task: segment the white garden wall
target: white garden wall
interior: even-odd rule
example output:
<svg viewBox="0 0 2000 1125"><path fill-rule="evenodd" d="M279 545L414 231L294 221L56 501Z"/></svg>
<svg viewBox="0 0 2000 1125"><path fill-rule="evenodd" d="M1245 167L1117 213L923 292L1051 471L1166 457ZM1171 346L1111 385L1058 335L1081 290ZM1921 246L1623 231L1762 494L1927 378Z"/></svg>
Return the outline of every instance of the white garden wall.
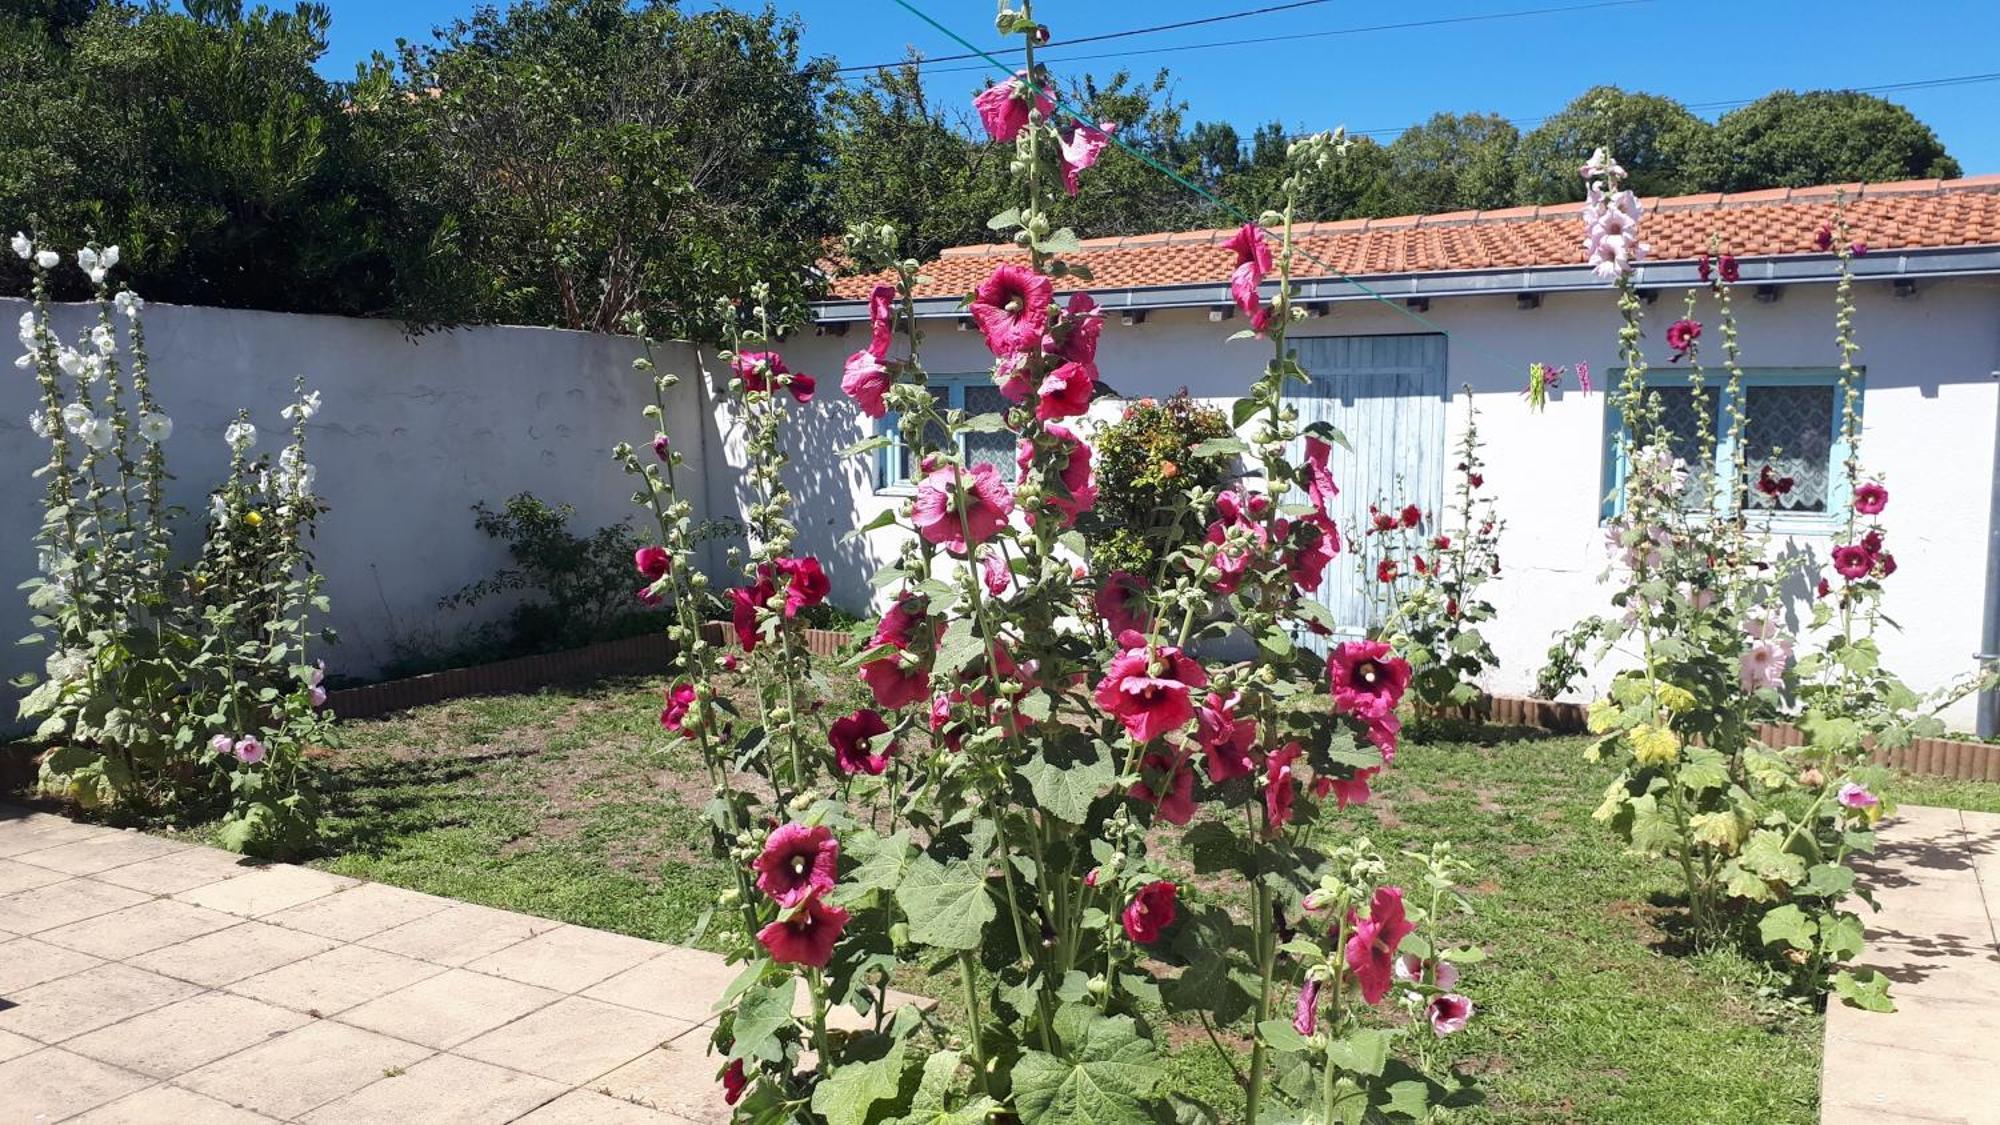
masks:
<svg viewBox="0 0 2000 1125"><path fill-rule="evenodd" d="M144 315L156 395L176 425L168 447L172 500L198 514L229 462L221 432L241 405L251 409L265 450L282 446L282 409L298 373L323 394L325 406L308 433L310 459L319 466L318 487L329 506L314 546L342 642L325 653L334 671L365 676L395 656L398 644L438 642L502 609L439 611L437 600L505 565L505 549L472 526L475 502L495 504L520 491L576 506L575 529L587 531L631 515L632 480L609 457L615 442L649 442L653 429L639 411L652 399L648 379L630 369L638 346L630 339L554 330L488 326L411 338L394 322L155 305ZM40 524L41 485L29 475L47 459L47 445L26 427L38 394L33 378L8 364L0 383L0 581L0 671L9 679L38 661L40 650L10 643L30 629L16 583L34 574L33 534ZM668 430L699 474L713 423L690 379L670 399ZM66 339L95 310L70 306L58 311ZM0 299L0 316L10 328L26 306ZM670 348L661 363L685 367L681 351ZM12 721L14 695L9 688L0 722Z"/></svg>
<svg viewBox="0 0 2000 1125"><path fill-rule="evenodd" d="M1864 459L1894 494L1884 522L1901 569L1891 582L1885 609L1905 627L1882 641L1891 665L1919 687L1936 687L1969 670L1982 642L1995 459L1996 369L2000 369L2000 286L1982 280L1924 283L1912 297L1895 297L1886 281L1858 285L1858 328L1866 374ZM1601 385L1615 365L1616 309L1608 293L1550 294L1540 308L1519 310L1512 295L1437 299L1426 317L1449 334L1448 386L1471 383L1481 414L1490 486L1502 501L1504 576L1489 588L1500 614L1490 633L1502 664L1489 689L1520 692L1530 688L1554 632L1608 605L1599 514L1605 398L1568 390L1536 416L1519 397L1529 361L1590 362ZM871 464L837 461L835 450L870 432L869 423L835 388L844 358L860 336L794 338L783 348L792 367L820 376L823 400L810 410L796 455L805 549L831 557L836 599L854 608L868 601L867 577L897 550L894 532L879 533L867 544L841 543L841 536L899 498L875 493ZM1108 324L1098 356L1103 379L1126 397L1165 396L1185 385L1196 395L1222 404L1241 392L1269 356L1263 343L1225 341L1242 322L1210 323L1203 310L1153 311L1142 325ZM1775 304L1739 300L1746 367L1827 367L1837 363L1830 286L1789 285ZM1397 309L1373 301L1337 303L1330 315L1305 323L1302 335L1425 332ZM972 372L991 366L979 336L941 320L926 322L925 363L933 373ZM1678 299L1674 293L1650 309L1652 358L1667 359L1658 339ZM1971 727L1975 708L1968 700L1946 716L1956 726ZM1824 538L1780 543L1825 559ZM1456 443L1464 411L1453 401L1446 440ZM731 464L741 464L740 444L728 442Z"/></svg>

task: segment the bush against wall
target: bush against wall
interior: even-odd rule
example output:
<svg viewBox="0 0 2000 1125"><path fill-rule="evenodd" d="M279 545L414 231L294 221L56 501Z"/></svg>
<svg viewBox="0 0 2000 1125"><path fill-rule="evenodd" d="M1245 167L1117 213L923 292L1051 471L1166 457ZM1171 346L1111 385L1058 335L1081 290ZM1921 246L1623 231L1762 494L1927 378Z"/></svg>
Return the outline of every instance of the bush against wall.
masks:
<svg viewBox="0 0 2000 1125"><path fill-rule="evenodd" d="M1185 388L1166 400L1142 399L1127 405L1118 420L1098 431L1096 446L1098 485L1097 505L1078 518L1092 542L1093 559L1108 570L1121 570L1156 581L1169 545L1203 529L1205 522L1185 501L1190 489L1220 489L1235 468L1236 456L1228 452L1199 453L1201 446L1234 436L1224 413L1192 399Z"/></svg>

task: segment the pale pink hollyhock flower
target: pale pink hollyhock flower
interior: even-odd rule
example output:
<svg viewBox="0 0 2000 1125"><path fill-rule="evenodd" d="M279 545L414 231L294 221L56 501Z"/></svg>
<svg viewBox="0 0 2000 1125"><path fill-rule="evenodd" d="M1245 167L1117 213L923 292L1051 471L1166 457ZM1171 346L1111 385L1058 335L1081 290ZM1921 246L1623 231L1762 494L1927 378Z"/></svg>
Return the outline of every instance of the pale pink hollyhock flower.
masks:
<svg viewBox="0 0 2000 1125"><path fill-rule="evenodd" d="M235 757L244 764L255 764L262 761L266 755L266 748L262 742L254 736L248 736L234 743L232 751Z"/></svg>
<svg viewBox="0 0 2000 1125"><path fill-rule="evenodd" d="M1075 196L1079 189L1078 173L1092 167L1110 141L1116 126L1114 122L1100 122L1095 128L1079 122L1068 138L1060 140L1061 168L1067 194Z"/></svg>
<svg viewBox="0 0 2000 1125"><path fill-rule="evenodd" d="M1028 73L1024 70L1016 72L1014 78L988 88L975 97L974 104L980 120L993 141L1004 143L1012 142L1029 123L1030 107L1019 95L1028 85ZM1053 111L1054 102L1038 87L1034 93L1034 108L1046 117Z"/></svg>
<svg viewBox="0 0 2000 1125"><path fill-rule="evenodd" d="M310 703L314 708L322 707L326 704L328 696L323 684L325 673L325 664L323 660L318 662L308 673L308 686Z"/></svg>
<svg viewBox="0 0 2000 1125"><path fill-rule="evenodd" d="M218 755L231 754L234 748L234 740L226 733L213 735L209 743L210 750Z"/></svg>
<svg viewBox="0 0 2000 1125"><path fill-rule="evenodd" d="M1465 1029L1473 1012L1473 1005L1469 998L1459 994L1443 993L1432 997L1427 1005L1426 1013L1436 1035L1441 1037Z"/></svg>
<svg viewBox="0 0 2000 1125"><path fill-rule="evenodd" d="M991 463L982 463L967 471L950 464L932 471L920 482L914 502L912 518L922 537L960 555L988 539L1003 525L1015 506L1011 491Z"/></svg>
<svg viewBox="0 0 2000 1125"><path fill-rule="evenodd" d="M1864 786L1858 783L1850 781L1842 784L1837 793L1837 802L1850 809L1863 810L1879 805L1879 798Z"/></svg>
<svg viewBox="0 0 2000 1125"><path fill-rule="evenodd" d="M1754 691L1764 688L1777 688L1782 686L1784 669L1790 656L1790 646L1783 641L1759 640L1753 642L1740 658L1741 681L1744 691Z"/></svg>
<svg viewBox="0 0 2000 1125"><path fill-rule="evenodd" d="M1402 954L1396 958L1393 970L1394 980L1405 983L1418 983L1423 981L1427 965L1424 959L1415 954ZM1459 972L1455 965L1448 961L1440 960L1430 967L1431 983L1442 989L1451 989L1459 980Z"/></svg>

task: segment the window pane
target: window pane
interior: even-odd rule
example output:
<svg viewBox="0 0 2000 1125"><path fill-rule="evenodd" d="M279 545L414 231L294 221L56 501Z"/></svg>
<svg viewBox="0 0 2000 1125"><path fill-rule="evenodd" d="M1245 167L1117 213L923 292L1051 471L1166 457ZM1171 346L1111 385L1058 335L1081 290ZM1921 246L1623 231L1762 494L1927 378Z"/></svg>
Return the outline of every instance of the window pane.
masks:
<svg viewBox="0 0 2000 1125"><path fill-rule="evenodd" d="M1701 480L1703 473L1711 467L1718 397L1715 387L1705 387L1698 399L1691 387L1685 385L1649 386L1648 394L1657 398L1660 407L1659 426L1666 432L1668 446L1686 466L1688 477L1683 493L1683 505L1699 505L1702 499ZM1710 447L1708 456L1704 456L1700 425L1704 415L1707 419ZM1640 445L1647 444L1652 438L1644 434L1635 436Z"/></svg>
<svg viewBox="0 0 2000 1125"><path fill-rule="evenodd" d="M965 454L968 467L991 463L1002 471L1003 478L1012 479L1016 453L1016 437L1010 432L973 432L965 435ZM990 384L965 386L963 393L964 408L968 416L1004 412L1010 405L998 388Z"/></svg>
<svg viewBox="0 0 2000 1125"><path fill-rule="evenodd" d="M884 417L882 424L895 443L890 452L890 479L881 483L888 485L909 482L915 475L914 455L902 439L902 427L899 413L891 412ZM946 437L941 425L933 424L928 427L927 442L929 448L935 449L941 447ZM949 389L934 385L928 389L941 411L949 407Z"/></svg>
<svg viewBox="0 0 2000 1125"><path fill-rule="evenodd" d="M1747 417L1745 448L1748 503L1752 509L1804 512L1826 512L1832 471L1831 459L1836 388L1831 385L1752 386L1745 388ZM1773 486L1768 492L1757 487L1765 465L1770 466ZM1784 478L1790 478L1790 489L1783 488Z"/></svg>

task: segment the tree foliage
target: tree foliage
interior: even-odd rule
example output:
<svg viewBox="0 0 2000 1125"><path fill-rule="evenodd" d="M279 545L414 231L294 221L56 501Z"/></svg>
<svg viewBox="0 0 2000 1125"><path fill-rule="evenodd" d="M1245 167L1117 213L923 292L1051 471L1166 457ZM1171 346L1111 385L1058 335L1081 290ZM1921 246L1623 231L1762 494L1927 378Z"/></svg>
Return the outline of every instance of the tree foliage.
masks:
<svg viewBox="0 0 2000 1125"><path fill-rule="evenodd" d="M1522 204L1557 203L1583 199L1583 182L1576 172L1581 159L1599 147L1615 153L1631 174L1627 184L1641 196L1672 196L1717 189L1699 179L1700 171L1711 166L1714 143L1713 128L1673 99L1606 85L1589 89L1522 139L1516 160L1515 202Z"/></svg>
<svg viewBox="0 0 2000 1125"><path fill-rule="evenodd" d="M1708 169L1708 181L1729 192L1769 187L1956 177L1961 174L1959 163L1948 155L1935 133L1905 108L1876 96L1850 91L1775 92L1724 115L1716 124L1714 153L1728 155Z"/></svg>

